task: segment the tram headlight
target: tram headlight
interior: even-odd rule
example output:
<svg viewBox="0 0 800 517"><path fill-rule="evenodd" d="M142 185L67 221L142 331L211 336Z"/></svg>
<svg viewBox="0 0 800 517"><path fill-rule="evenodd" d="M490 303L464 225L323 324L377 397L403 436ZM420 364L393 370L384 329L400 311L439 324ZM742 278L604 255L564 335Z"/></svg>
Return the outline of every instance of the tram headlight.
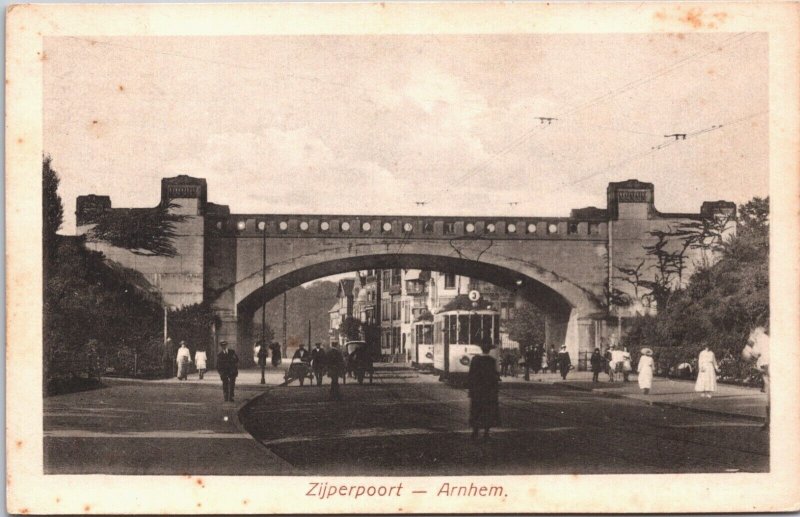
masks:
<svg viewBox="0 0 800 517"><path fill-rule="evenodd" d="M433 359L433 354L431 352L427 352L425 355L426 358L429 359Z"/></svg>
<svg viewBox="0 0 800 517"><path fill-rule="evenodd" d="M469 356L463 355L459 360L460 363L465 366L469 366L470 362L470 360Z"/></svg>

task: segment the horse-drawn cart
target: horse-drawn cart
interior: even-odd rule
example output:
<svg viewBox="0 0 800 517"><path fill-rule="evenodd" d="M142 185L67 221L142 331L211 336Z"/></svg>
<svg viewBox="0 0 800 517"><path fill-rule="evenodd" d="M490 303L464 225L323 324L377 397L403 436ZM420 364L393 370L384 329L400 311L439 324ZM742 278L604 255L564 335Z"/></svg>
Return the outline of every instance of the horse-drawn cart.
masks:
<svg viewBox="0 0 800 517"><path fill-rule="evenodd" d="M284 375L284 384L287 385L295 380L299 380L300 385L303 386L306 379L308 379L313 386L314 376L310 363L310 362L300 360L296 360L293 358L287 370Z"/></svg>

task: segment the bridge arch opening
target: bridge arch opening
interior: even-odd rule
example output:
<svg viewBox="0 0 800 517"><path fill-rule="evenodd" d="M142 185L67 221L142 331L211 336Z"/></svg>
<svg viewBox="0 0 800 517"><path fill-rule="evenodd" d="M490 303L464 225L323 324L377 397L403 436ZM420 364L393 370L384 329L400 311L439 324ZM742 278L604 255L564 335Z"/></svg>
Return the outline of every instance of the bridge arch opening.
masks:
<svg viewBox="0 0 800 517"><path fill-rule="evenodd" d="M372 269L408 269L433 271L453 274L490 283L506 290L538 307L546 316L546 340L548 345L560 346L566 344L574 361L578 361L579 345L578 317L586 313L587 302L561 293L531 275L503 266L459 257L416 254L382 254L378 255L361 255L325 261L298 268L271 279L242 298L237 305L237 341L247 342L253 338L252 327L255 313L270 300L295 287L333 275Z"/></svg>
<svg viewBox="0 0 800 517"><path fill-rule="evenodd" d="M450 273L487 282L516 293L546 312L567 312L575 306L565 296L530 276L501 266L462 258L421 255L373 255L346 258L323 262L297 269L267 282L264 286L258 288L242 299L237 306L237 312L243 314L252 314L265 303L286 291L312 281L334 275L370 269L415 269Z"/></svg>

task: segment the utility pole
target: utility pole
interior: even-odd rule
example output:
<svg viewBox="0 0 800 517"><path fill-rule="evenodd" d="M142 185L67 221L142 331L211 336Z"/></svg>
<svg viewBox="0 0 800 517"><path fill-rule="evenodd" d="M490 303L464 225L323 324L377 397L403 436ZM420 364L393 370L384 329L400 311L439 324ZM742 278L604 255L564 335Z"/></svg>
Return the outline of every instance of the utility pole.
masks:
<svg viewBox="0 0 800 517"><path fill-rule="evenodd" d="M308 342L309 350L311 347L311 321L309 318L308 323Z"/></svg>
<svg viewBox="0 0 800 517"><path fill-rule="evenodd" d="M262 230L262 297L266 281L266 224L262 222L263 227ZM261 346L266 346L265 340L266 320L265 307L266 309L266 297L262 303L261 322L261 329L260 342Z"/></svg>

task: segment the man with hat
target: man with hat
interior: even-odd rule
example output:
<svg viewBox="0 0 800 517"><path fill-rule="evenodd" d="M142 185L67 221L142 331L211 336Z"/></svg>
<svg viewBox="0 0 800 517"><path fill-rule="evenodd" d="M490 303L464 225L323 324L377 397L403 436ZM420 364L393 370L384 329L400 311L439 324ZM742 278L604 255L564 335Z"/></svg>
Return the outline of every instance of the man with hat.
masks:
<svg viewBox="0 0 800 517"><path fill-rule="evenodd" d="M229 350L227 341L221 341L220 346L221 350L218 354L217 359L217 369L222 381L225 402L234 402L234 397L235 381L238 374L238 356L234 350Z"/></svg>
<svg viewBox="0 0 800 517"><path fill-rule="evenodd" d="M331 397L336 400L340 400L341 396L339 388L339 377L343 377L345 372L345 365L343 356L338 347L338 343L334 342L326 355L326 363L328 376L331 380Z"/></svg>
<svg viewBox="0 0 800 517"><path fill-rule="evenodd" d="M325 371L325 366L326 352L322 347L321 343L317 342L314 349L310 353L312 370L317 381L317 386L322 386L323 378Z"/></svg>

